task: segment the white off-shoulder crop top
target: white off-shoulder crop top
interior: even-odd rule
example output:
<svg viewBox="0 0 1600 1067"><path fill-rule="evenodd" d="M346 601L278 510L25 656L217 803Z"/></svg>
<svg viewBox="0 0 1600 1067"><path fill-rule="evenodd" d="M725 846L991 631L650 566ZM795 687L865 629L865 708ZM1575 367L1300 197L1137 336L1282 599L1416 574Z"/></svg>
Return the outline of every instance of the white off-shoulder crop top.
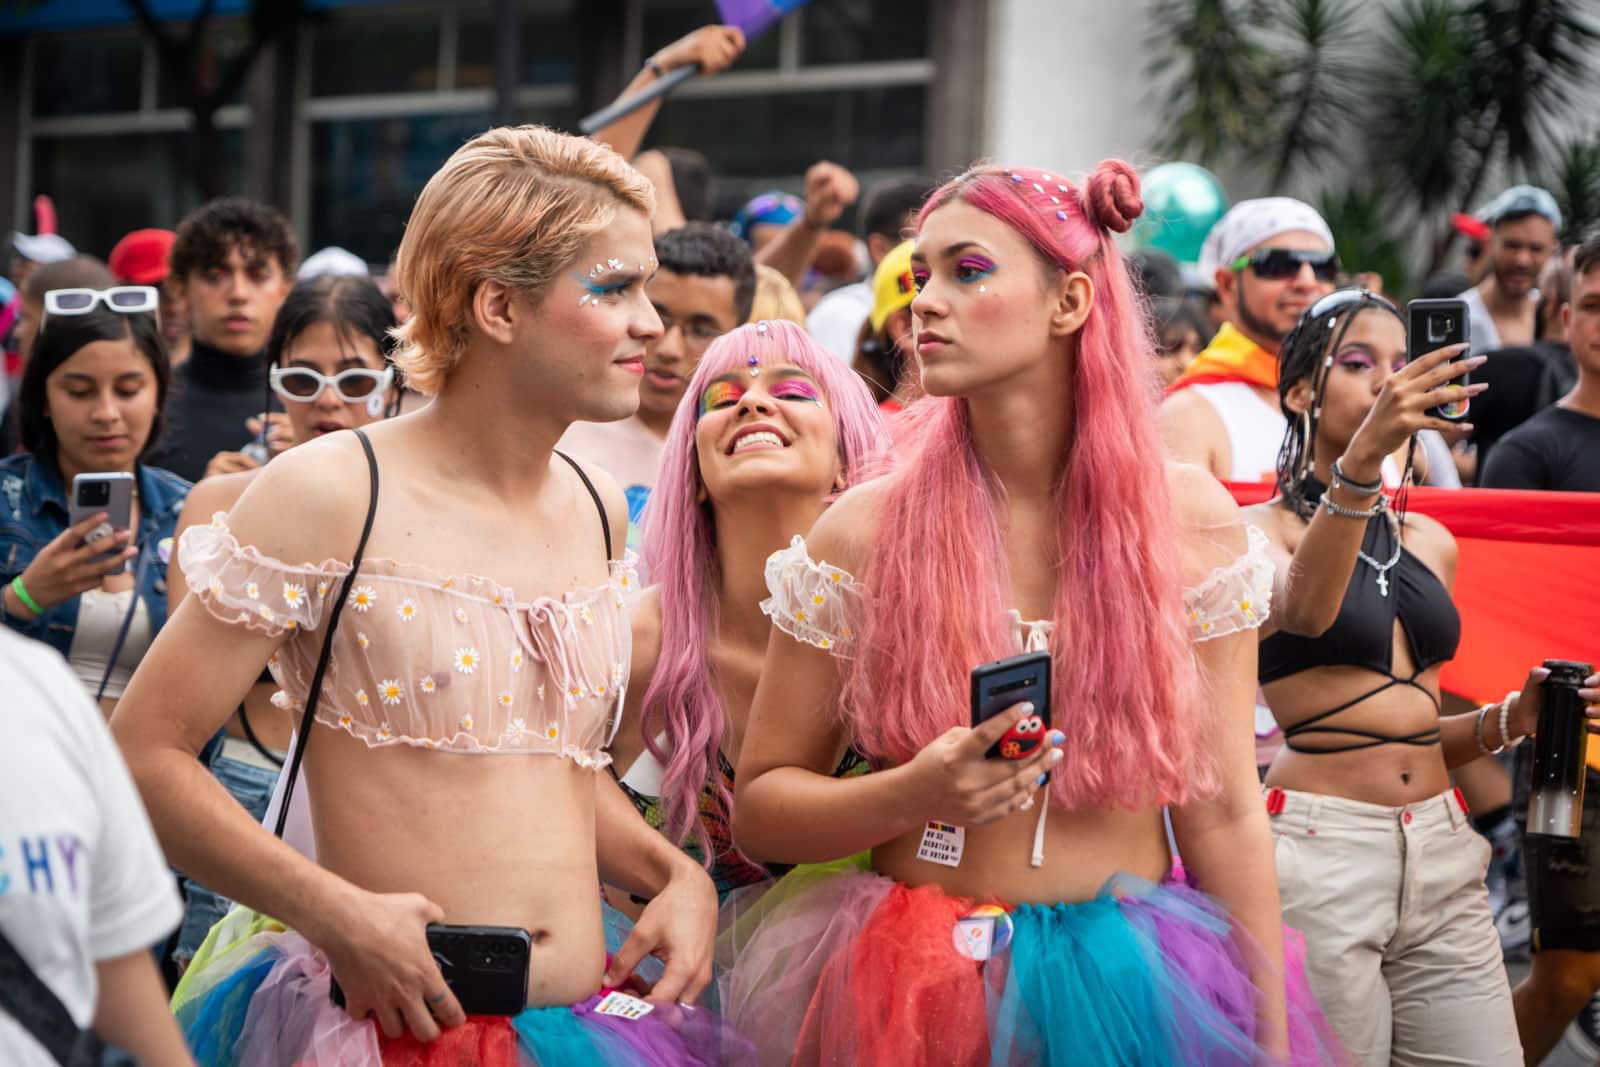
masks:
<svg viewBox="0 0 1600 1067"><path fill-rule="evenodd" d="M861 586L849 572L823 561L812 561L803 537L795 536L788 547L770 555L764 571L769 594L760 606L778 628L796 639L848 659L863 610ZM1198 585L1184 589L1184 603L1192 638L1199 643L1263 625L1269 615L1274 571L1265 535L1253 526L1247 526L1247 547L1245 553L1211 571ZM1024 620L1015 608L1009 612L1016 652L1046 651L1054 624L1052 620Z"/></svg>
<svg viewBox="0 0 1600 1067"><path fill-rule="evenodd" d="M637 583L631 560L611 562L609 581L599 588L522 602L510 590L478 575L438 576L417 565L368 558L361 565L336 631L315 720L377 746L400 744L463 753L545 754L566 757L589 769L609 765L608 745L620 720L632 647L625 599ZM303 709L321 648L320 622L350 568L346 563L288 564L268 557L234 538L220 512L209 525L192 527L179 540L179 561L192 592L216 618L269 635L291 634L268 665L281 691L272 698L282 708Z"/></svg>

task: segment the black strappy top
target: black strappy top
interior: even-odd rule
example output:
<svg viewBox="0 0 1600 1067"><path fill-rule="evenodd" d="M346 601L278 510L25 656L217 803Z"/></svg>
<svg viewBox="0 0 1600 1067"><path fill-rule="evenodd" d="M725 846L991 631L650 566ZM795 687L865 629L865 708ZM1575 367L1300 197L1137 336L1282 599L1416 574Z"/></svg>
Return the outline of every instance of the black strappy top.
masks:
<svg viewBox="0 0 1600 1067"><path fill-rule="evenodd" d="M1358 558L1334 624L1320 637L1308 638L1280 631L1266 638L1260 645L1258 676L1263 685L1318 667L1353 666L1369 670L1388 679L1373 689L1284 730L1285 743L1291 750L1313 754L1352 751L1390 743L1430 746L1441 739L1438 727L1401 737L1323 724L1332 717L1398 684L1422 690L1438 708L1437 698L1415 680L1432 667L1453 658L1460 640L1460 617L1446 588L1425 564L1403 547L1396 565L1380 576L1378 567ZM1394 556L1398 532L1388 514L1370 518L1360 551L1382 564ZM1409 678L1393 674L1393 629L1398 617L1416 669ZM1308 734L1343 735L1365 739L1333 747L1302 747L1295 738ZM1321 497L1321 486L1308 485L1309 498Z"/></svg>

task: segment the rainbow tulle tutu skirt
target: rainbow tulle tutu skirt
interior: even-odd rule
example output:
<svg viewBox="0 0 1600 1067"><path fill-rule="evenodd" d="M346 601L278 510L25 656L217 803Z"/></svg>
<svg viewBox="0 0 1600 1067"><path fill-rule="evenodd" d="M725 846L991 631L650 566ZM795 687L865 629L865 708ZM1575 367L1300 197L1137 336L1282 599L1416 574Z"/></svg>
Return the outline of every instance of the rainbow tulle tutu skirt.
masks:
<svg viewBox="0 0 1600 1067"><path fill-rule="evenodd" d="M1094 899L1081 903L1009 908L955 898L934 886L912 888L870 872L861 857L838 864L797 869L726 925L719 947L721 1007L728 1021L757 1041L762 1064L1049 1065L1053 1067L1249 1065L1269 1062L1256 1041L1259 994L1250 977L1252 950L1215 901L1191 887L1118 876ZM1303 941L1286 929L1291 1064L1348 1063L1303 978ZM978 952L963 939L977 936Z"/></svg>
<svg viewBox="0 0 1600 1067"><path fill-rule="evenodd" d="M660 1006L638 1020L600 1012L601 995L567 1007L530 1008L513 1017L474 1016L430 1043L387 1039L371 1020L355 1020L328 999L331 975L324 957L297 933L246 909L236 908L212 929L175 992L172 1006L200 1067L611 1067L703 1067L755 1063L753 1047L710 1010Z"/></svg>

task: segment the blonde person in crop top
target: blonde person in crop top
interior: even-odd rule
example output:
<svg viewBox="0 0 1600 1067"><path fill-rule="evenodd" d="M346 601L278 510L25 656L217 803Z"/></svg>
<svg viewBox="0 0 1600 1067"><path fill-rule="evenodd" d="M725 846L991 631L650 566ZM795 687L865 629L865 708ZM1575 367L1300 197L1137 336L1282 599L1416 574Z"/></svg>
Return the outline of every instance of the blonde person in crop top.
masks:
<svg viewBox="0 0 1600 1067"><path fill-rule="evenodd" d="M425 1063L433 1055L480 1063L701 1063L726 1043L705 1011L685 1008L708 983L717 898L701 867L648 827L602 768L627 680L629 567L616 559L626 525L625 503L613 483L552 452L571 421L621 419L634 409L643 348L662 328L642 289L653 267L649 185L608 148L537 127L490 129L458 150L420 193L398 255L399 284L414 308L396 358L413 387L435 398L425 409L352 433L335 433L294 448L267 466L228 515L188 532L179 550L191 593L139 672L113 722L170 860L253 911L240 937L228 934L238 910L213 929L174 1000L191 1042L250 1062ZM250 819L193 759L267 664L291 707L305 700L331 616L338 611L332 653L305 742L304 773L316 843L315 865ZM518 927L530 935L527 1008L515 1017L464 1016L424 939L427 923ZM649 1015L623 1023L599 1010L602 988L620 985L647 951L666 960ZM653 900L609 967L600 926L600 879ZM330 970L349 1009L328 1002ZM248 996L249 1012L223 1010Z"/></svg>

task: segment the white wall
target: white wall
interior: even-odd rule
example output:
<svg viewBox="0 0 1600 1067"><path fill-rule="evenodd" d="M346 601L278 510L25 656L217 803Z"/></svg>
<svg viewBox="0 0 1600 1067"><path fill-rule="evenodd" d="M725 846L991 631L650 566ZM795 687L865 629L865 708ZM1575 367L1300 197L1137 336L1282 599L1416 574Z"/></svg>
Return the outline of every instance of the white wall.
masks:
<svg viewBox="0 0 1600 1067"><path fill-rule="evenodd" d="M984 152L996 161L1078 173L1090 171L1103 157L1120 156L1141 167L1157 161L1152 149L1160 104L1146 73L1150 0L993 0Z"/></svg>

